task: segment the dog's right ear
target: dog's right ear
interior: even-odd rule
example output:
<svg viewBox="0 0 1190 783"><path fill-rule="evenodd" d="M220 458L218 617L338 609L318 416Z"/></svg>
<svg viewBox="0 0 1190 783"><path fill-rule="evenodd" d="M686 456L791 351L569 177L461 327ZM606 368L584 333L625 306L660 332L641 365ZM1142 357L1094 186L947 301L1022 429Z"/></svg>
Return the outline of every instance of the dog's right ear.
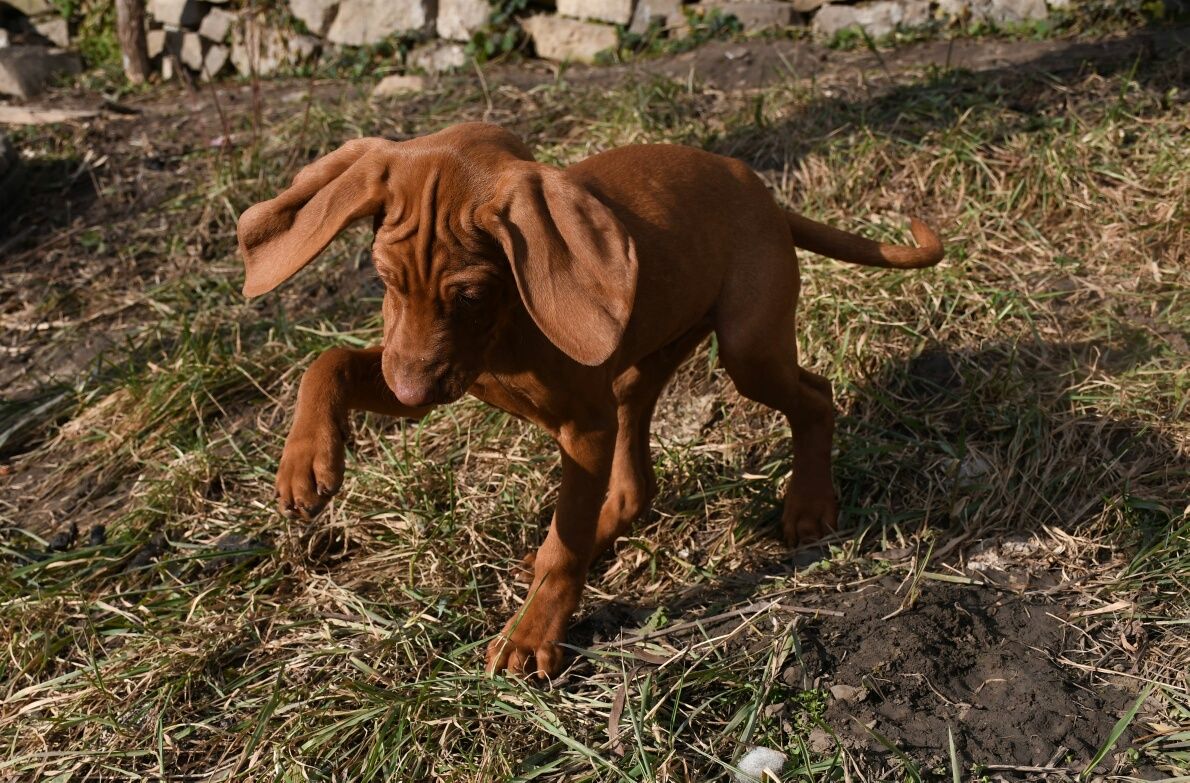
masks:
<svg viewBox="0 0 1190 783"><path fill-rule="evenodd" d="M266 293L292 276L319 255L338 233L357 219L376 214L385 204L391 167L398 161L397 143L379 138L364 138L350 141L302 169L288 188L273 199L256 204L241 214L237 228L239 248L245 265L244 296L251 297Z"/></svg>

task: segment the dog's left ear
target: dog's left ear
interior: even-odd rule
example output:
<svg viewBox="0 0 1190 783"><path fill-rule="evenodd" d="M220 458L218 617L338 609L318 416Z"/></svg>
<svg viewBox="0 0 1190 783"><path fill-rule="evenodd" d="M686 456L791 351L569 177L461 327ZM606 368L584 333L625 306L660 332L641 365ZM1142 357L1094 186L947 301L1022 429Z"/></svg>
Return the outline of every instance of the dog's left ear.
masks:
<svg viewBox="0 0 1190 783"><path fill-rule="evenodd" d="M558 169L532 162L510 164L497 181L497 196L477 212L478 223L500 243L511 264L520 295L537 326L558 347L581 364L596 366L607 360L618 347L632 311L635 298L638 269L634 243L617 217L597 198Z"/></svg>

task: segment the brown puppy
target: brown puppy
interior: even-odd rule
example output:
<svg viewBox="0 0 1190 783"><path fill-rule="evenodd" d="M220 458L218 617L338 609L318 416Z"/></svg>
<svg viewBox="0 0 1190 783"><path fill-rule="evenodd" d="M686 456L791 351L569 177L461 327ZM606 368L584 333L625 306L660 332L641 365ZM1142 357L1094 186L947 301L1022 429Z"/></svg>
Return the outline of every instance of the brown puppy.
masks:
<svg viewBox="0 0 1190 783"><path fill-rule="evenodd" d="M938 236L918 220L911 224L918 248L878 244L792 214L778 206L760 179L742 162L679 145L633 146L602 153L563 170L537 163L522 142L494 125L464 124L410 142L356 139L306 167L280 196L247 209L238 223L239 245L246 267L245 296L264 294L310 263L347 224L366 216L374 219L373 259L385 287L383 345L367 350L331 349L305 371L277 479L280 508L288 516L314 517L341 485L349 411L360 409L413 419L468 393L551 432L561 448L562 483L551 527L534 559L530 598L488 649L487 669L555 676L560 669L566 628L580 598L588 568L645 510L656 491L649 451L650 418L662 389L682 360L713 330L718 337L720 359L740 393L786 414L794 432L794 468L784 503L783 530L789 545L812 540L835 528L837 511L830 462L834 412L829 381L798 366L795 333L799 276L794 247L869 266L912 268L935 265L944 255Z"/></svg>

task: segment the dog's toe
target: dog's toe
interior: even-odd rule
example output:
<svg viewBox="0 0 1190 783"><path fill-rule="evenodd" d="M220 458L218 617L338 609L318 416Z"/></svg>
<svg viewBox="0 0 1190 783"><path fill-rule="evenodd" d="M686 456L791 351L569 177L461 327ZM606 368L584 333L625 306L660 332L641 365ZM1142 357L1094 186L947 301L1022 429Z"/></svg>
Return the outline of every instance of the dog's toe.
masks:
<svg viewBox="0 0 1190 783"><path fill-rule="evenodd" d="M332 428L325 432L308 433L302 430L292 433L287 441L278 470L276 484L279 510L286 518L312 520L325 508L331 498L340 488L343 476L345 447L337 430Z"/></svg>
<svg viewBox="0 0 1190 783"><path fill-rule="evenodd" d="M807 497L792 496L787 499L782 521L784 539L787 546L794 547L811 543L827 535L835 530L837 525L837 504L833 496Z"/></svg>

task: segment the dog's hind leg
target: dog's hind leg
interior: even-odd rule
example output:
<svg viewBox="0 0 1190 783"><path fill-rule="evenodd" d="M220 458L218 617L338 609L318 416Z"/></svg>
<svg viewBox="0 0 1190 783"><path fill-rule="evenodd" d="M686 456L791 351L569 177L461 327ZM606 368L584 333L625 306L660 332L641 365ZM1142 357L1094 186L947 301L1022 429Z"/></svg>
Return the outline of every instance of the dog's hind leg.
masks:
<svg viewBox="0 0 1190 783"><path fill-rule="evenodd" d="M785 413L793 432L794 465L784 502L782 524L785 541L791 546L810 542L836 529L837 503L831 476L831 448L835 415L829 380L798 366L795 311L798 291L797 274L765 274L763 291L751 280L735 289L727 285L716 314L716 331L719 341L721 362L741 395Z"/></svg>

